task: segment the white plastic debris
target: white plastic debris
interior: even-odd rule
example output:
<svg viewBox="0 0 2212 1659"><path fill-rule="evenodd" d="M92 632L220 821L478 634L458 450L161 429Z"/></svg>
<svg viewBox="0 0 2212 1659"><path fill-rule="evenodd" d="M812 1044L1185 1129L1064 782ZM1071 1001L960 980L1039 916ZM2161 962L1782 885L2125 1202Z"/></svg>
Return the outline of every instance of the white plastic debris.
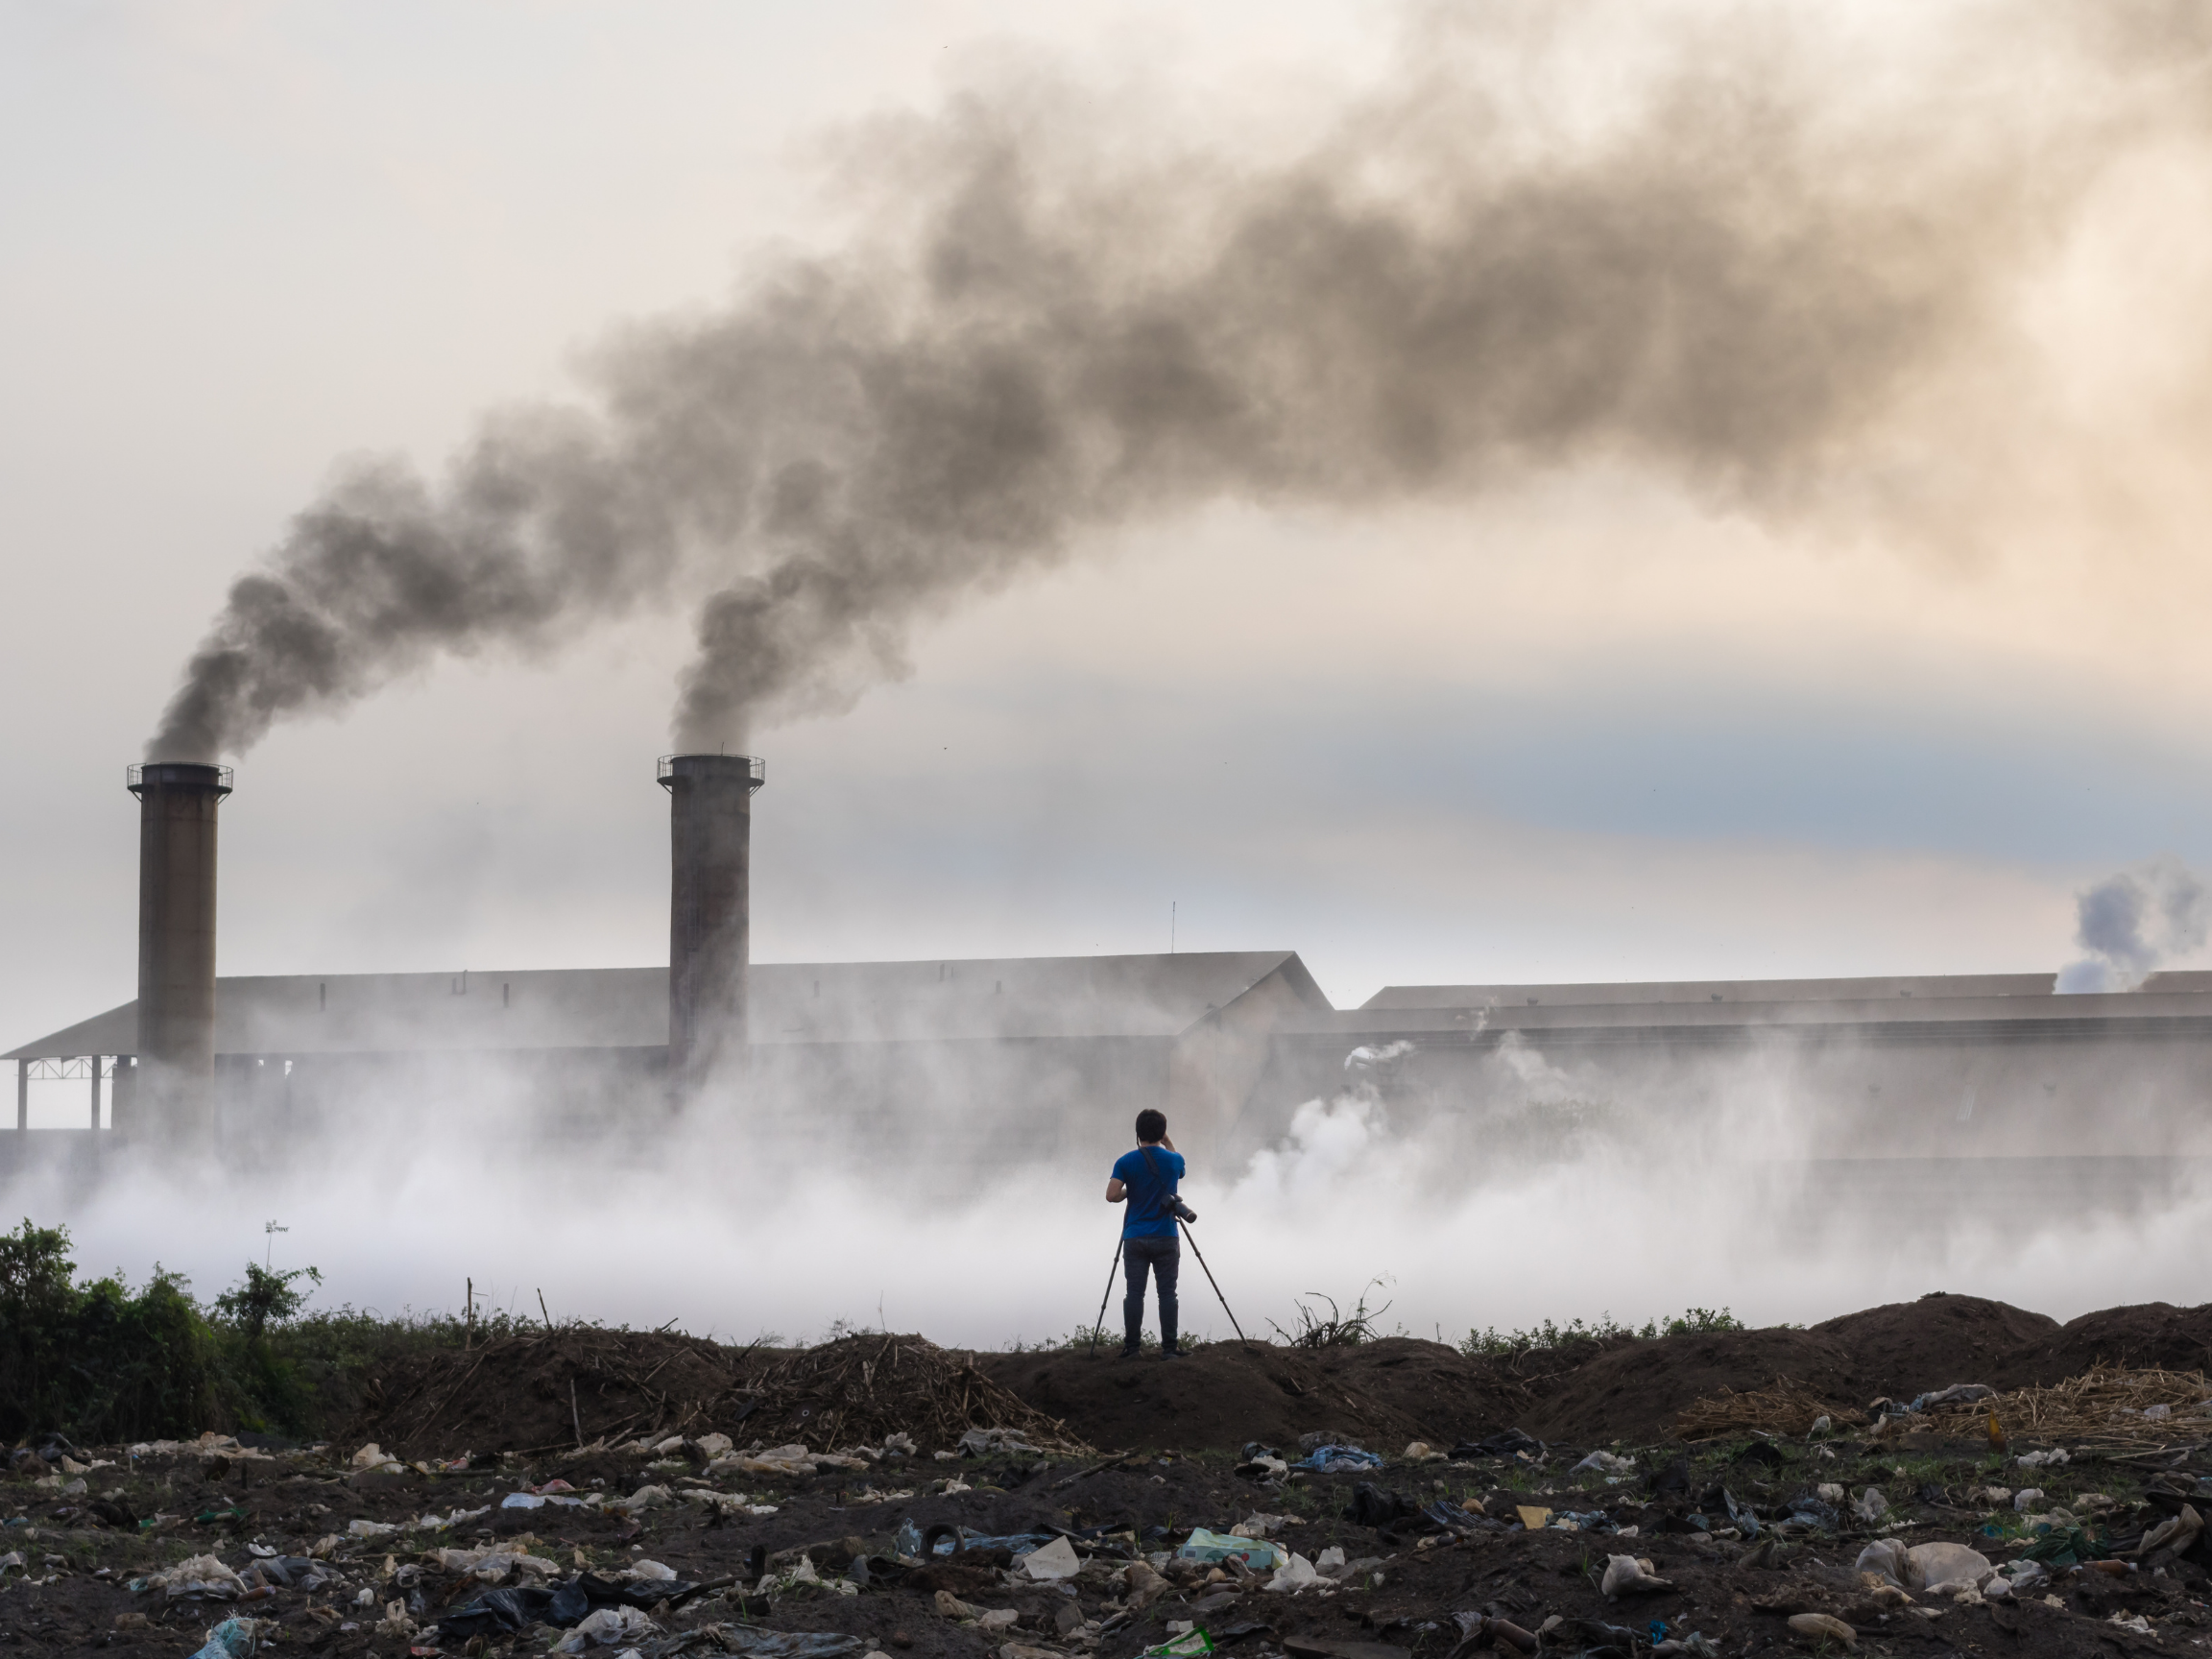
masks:
<svg viewBox="0 0 2212 1659"><path fill-rule="evenodd" d="M615 1647L637 1638L658 1633L660 1628L647 1615L637 1609L626 1607L601 1608L591 1613L570 1630L558 1645L557 1651L569 1654L583 1653L595 1647Z"/></svg>
<svg viewBox="0 0 2212 1659"><path fill-rule="evenodd" d="M1673 1584L1654 1574L1651 1562L1627 1555L1610 1555L1600 1585L1601 1592L1609 1600L1623 1595L1657 1593L1671 1590Z"/></svg>
<svg viewBox="0 0 2212 1659"><path fill-rule="evenodd" d="M1881 1488L1870 1485L1863 1490L1852 1505L1854 1512L1863 1523L1870 1526L1879 1524L1888 1513L1890 1506L1886 1495Z"/></svg>
<svg viewBox="0 0 2212 1659"><path fill-rule="evenodd" d="M2041 1503L2045 1498L2044 1490L2031 1487L2020 1490L2013 1495L2012 1505L2016 1512L2026 1513L2035 1504Z"/></svg>
<svg viewBox="0 0 2212 1659"><path fill-rule="evenodd" d="M649 1559L641 1559L634 1562L616 1576L633 1581L647 1581L663 1582L676 1580L678 1576L675 1571L664 1564Z"/></svg>
<svg viewBox="0 0 2212 1659"><path fill-rule="evenodd" d="M2066 1465L2070 1460L2070 1455L2065 1448L2054 1448L2049 1450L2023 1454L2014 1460L2018 1466L2029 1469Z"/></svg>
<svg viewBox="0 0 2212 1659"><path fill-rule="evenodd" d="M1293 1551L1287 1563L1278 1569L1263 1587L1264 1592L1281 1593L1295 1593L1323 1582L1312 1562Z"/></svg>
<svg viewBox="0 0 2212 1659"><path fill-rule="evenodd" d="M1611 1475L1630 1474L1636 1466L1634 1457L1623 1456L1602 1451L1594 1451L1572 1468L1571 1473L1589 1472Z"/></svg>
<svg viewBox="0 0 2212 1659"><path fill-rule="evenodd" d="M1019 1567L1023 1575L1033 1580L1055 1582L1075 1577L1081 1569L1081 1562L1070 1542L1063 1536L1032 1551L1021 1560Z"/></svg>

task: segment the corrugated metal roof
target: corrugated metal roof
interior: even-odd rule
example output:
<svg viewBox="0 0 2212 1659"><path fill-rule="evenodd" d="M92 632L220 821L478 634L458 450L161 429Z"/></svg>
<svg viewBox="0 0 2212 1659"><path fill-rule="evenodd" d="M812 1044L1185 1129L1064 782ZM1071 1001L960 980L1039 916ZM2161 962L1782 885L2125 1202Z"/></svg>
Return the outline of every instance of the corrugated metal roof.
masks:
<svg viewBox="0 0 2212 1659"><path fill-rule="evenodd" d="M1361 1004L1366 1009L1587 1008L1694 1003L1848 1003L2054 997L2056 974L2030 974L1705 981L1413 986L1388 986ZM2212 972L2169 972L2152 976L2129 997L2212 994Z"/></svg>
<svg viewBox="0 0 2212 1659"><path fill-rule="evenodd" d="M975 959L892 963L756 964L749 976L751 1037L761 1044L1177 1035L1279 972L1317 1013L1331 1006L1293 951L1273 951L1053 958ZM658 968L227 977L217 980L217 1053L296 1054L665 1046L667 1039L667 971ZM7 1059L134 1052L138 1042L134 1000L18 1047Z"/></svg>

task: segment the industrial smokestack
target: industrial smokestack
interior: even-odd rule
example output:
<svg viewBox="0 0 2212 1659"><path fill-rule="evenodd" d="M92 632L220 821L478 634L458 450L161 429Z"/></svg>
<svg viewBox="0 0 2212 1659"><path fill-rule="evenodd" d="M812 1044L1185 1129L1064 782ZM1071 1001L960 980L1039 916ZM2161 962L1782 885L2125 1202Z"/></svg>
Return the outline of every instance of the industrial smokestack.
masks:
<svg viewBox="0 0 2212 1659"><path fill-rule="evenodd" d="M749 960L749 854L751 795L764 784L765 761L753 757L701 754L662 757L657 779L670 792L672 866L669 981L669 1075L680 1087L698 1081L722 1052L741 1053L747 1041L746 976Z"/></svg>
<svg viewBox="0 0 2212 1659"><path fill-rule="evenodd" d="M214 1122L213 1077L216 954L217 828L219 802L231 791L231 768L208 764L168 761L131 766L127 785L141 803L141 847L138 974L138 1068L131 1093L129 1126L118 1118L116 1128L142 1127L174 1144L210 1144Z"/></svg>

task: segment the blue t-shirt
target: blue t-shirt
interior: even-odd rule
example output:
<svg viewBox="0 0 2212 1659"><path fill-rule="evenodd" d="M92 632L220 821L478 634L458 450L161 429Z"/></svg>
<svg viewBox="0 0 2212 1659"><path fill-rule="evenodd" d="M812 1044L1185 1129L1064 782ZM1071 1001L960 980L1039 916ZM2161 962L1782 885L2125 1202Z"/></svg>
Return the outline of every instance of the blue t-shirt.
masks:
<svg viewBox="0 0 2212 1659"><path fill-rule="evenodd" d="M1113 1166L1112 1176L1123 1184L1127 1194L1122 1238L1177 1237L1176 1219L1164 1206L1164 1199L1177 1190L1177 1184L1185 1172L1185 1162L1181 1154L1157 1145L1126 1152Z"/></svg>

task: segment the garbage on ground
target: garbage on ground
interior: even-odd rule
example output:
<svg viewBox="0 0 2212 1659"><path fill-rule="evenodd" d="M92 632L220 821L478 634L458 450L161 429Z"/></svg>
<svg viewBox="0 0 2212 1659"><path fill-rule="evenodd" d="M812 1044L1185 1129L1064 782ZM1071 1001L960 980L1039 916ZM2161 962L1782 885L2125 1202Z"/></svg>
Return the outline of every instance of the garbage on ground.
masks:
<svg viewBox="0 0 2212 1659"><path fill-rule="evenodd" d="M2134 1553L2140 1557L2160 1549L2171 1548L2177 1553L2187 1552L2205 1530L2205 1525L2198 1510L2192 1505L2184 1503L2179 1512L2147 1532Z"/></svg>
<svg viewBox="0 0 2212 1659"><path fill-rule="evenodd" d="M1913 1412L1921 1412L1936 1407L1967 1404L1995 1398L1998 1391L1993 1387L1981 1383L1957 1383L1940 1390L1922 1394L1911 1402L1909 1409Z"/></svg>
<svg viewBox="0 0 2212 1659"><path fill-rule="evenodd" d="M1533 1531L1542 1529L1549 1525L1552 1512L1549 1507L1530 1505L1518 1505L1515 1512L1525 1529Z"/></svg>
<svg viewBox="0 0 2212 1659"><path fill-rule="evenodd" d="M1065 1537L1060 1537L1030 1551L1021 1562L1022 1571L1029 1579L1043 1581L1057 1581L1074 1577L1080 1572L1082 1564L1073 1548Z"/></svg>
<svg viewBox="0 0 2212 1659"><path fill-rule="evenodd" d="M962 1455L973 1456L1002 1453L1039 1455L1041 1449L1025 1440L1020 1431L1006 1429L972 1429L960 1437L955 1448Z"/></svg>
<svg viewBox="0 0 2212 1659"><path fill-rule="evenodd" d="M462 1641L472 1637L523 1632L540 1622L564 1628L579 1624L591 1611L589 1599L579 1582L573 1581L556 1587L523 1586L489 1590L438 1619L440 1634Z"/></svg>
<svg viewBox="0 0 2212 1659"><path fill-rule="evenodd" d="M1235 1558L1255 1572L1272 1571L1281 1567L1288 1558L1288 1552L1280 1546L1260 1538L1233 1533L1224 1535L1200 1527L1192 1530L1189 1538L1176 1551L1178 1557L1215 1565ZM1068 1549L1065 1540L1059 1540L1060 1549Z"/></svg>
<svg viewBox="0 0 2212 1659"><path fill-rule="evenodd" d="M1852 1503L1853 1513L1864 1524L1870 1526L1879 1524L1889 1512L1890 1506L1885 1493L1879 1487L1868 1485Z"/></svg>
<svg viewBox="0 0 2212 1659"><path fill-rule="evenodd" d="M234 1600L246 1588L238 1575L210 1553L191 1557L167 1571L132 1581L129 1587L133 1594L158 1589L170 1599L191 1597L205 1599Z"/></svg>
<svg viewBox="0 0 2212 1659"><path fill-rule="evenodd" d="M626 1607L602 1607L589 1614L574 1625L561 1641L555 1650L565 1654L581 1654L596 1647L615 1647L627 1645L637 1638L658 1634L661 1628L641 1610Z"/></svg>
<svg viewBox="0 0 2212 1659"><path fill-rule="evenodd" d="M855 1653L866 1645L857 1637L827 1632L781 1632L733 1623L718 1623L702 1626L678 1642L687 1644L693 1638L707 1638L707 1646L726 1653L744 1654L750 1659L836 1659Z"/></svg>
<svg viewBox="0 0 2212 1659"><path fill-rule="evenodd" d="M376 1443L372 1442L363 1446L350 1459L350 1467L357 1472L402 1472L406 1467L398 1458L383 1452Z"/></svg>
<svg viewBox="0 0 2212 1659"><path fill-rule="evenodd" d="M1301 1554L1293 1552L1286 1563L1278 1569L1262 1588L1267 1593L1294 1593L1323 1582L1313 1563Z"/></svg>
<svg viewBox="0 0 2212 1659"><path fill-rule="evenodd" d="M2018 1466L2031 1469L2065 1465L2071 1460L2069 1452L2063 1447L2023 1454L2014 1460Z"/></svg>
<svg viewBox="0 0 2212 1659"><path fill-rule="evenodd" d="M1600 1591L1609 1600L1623 1595L1659 1593L1673 1589L1671 1582L1655 1575L1651 1562L1627 1555L1610 1555L1600 1582Z"/></svg>
<svg viewBox="0 0 2212 1659"><path fill-rule="evenodd" d="M1289 1467L1327 1474L1353 1473L1382 1469L1385 1461L1380 1455L1364 1451L1355 1446L1324 1444L1312 1449L1309 1455Z"/></svg>
<svg viewBox="0 0 2212 1659"><path fill-rule="evenodd" d="M1141 1611L1172 1588L1167 1580L1146 1562L1132 1562L1122 1571L1122 1579L1127 1591L1126 1604L1133 1611Z"/></svg>
<svg viewBox="0 0 2212 1659"><path fill-rule="evenodd" d="M1415 1463L1445 1460L1447 1455L1443 1452L1431 1447L1428 1443L1417 1440L1409 1443L1402 1454L1402 1460Z"/></svg>
<svg viewBox="0 0 2212 1659"><path fill-rule="evenodd" d="M1571 1473L1590 1472L1610 1475L1625 1475L1633 1472L1637 1463L1633 1457L1618 1455L1604 1451L1594 1451L1572 1468Z"/></svg>
<svg viewBox="0 0 2212 1659"><path fill-rule="evenodd" d="M2015 1492L2012 1501L2012 1506L2016 1512L2029 1512L2033 1505L2044 1501L2046 1495L2041 1488L2026 1488Z"/></svg>
<svg viewBox="0 0 2212 1659"><path fill-rule="evenodd" d="M560 1576L561 1569L554 1561L531 1555L518 1546L497 1544L472 1549L438 1549L429 1553L444 1572L454 1575L471 1575L487 1584L496 1584L517 1570L550 1578Z"/></svg>
<svg viewBox="0 0 2212 1659"><path fill-rule="evenodd" d="M205 1633L204 1645L193 1655L193 1659L249 1659L258 1647L260 1622L251 1619L232 1618L225 1620Z"/></svg>
<svg viewBox="0 0 2212 1659"><path fill-rule="evenodd" d="M1453 1461L1462 1461L1479 1457L1500 1457L1522 1456L1540 1458L1544 1453L1544 1443L1519 1429L1508 1429L1477 1441L1463 1441L1455 1444L1449 1455Z"/></svg>
<svg viewBox="0 0 2212 1659"><path fill-rule="evenodd" d="M1213 1644L1203 1629L1192 1629L1168 1642L1143 1650L1146 1659L1193 1659L1214 1651Z"/></svg>
<svg viewBox="0 0 2212 1659"><path fill-rule="evenodd" d="M2107 1559L2110 1550L2093 1539L2080 1527L2050 1526L2039 1529L2038 1535L2021 1551L2021 1559L2039 1562L2051 1567L2065 1567Z"/></svg>
<svg viewBox="0 0 2212 1659"><path fill-rule="evenodd" d="M1788 1619L1788 1626L1794 1635L1811 1639L1833 1640L1851 1646L1856 1645L1857 1631L1853 1626L1830 1615L1815 1612L1795 1614Z"/></svg>

